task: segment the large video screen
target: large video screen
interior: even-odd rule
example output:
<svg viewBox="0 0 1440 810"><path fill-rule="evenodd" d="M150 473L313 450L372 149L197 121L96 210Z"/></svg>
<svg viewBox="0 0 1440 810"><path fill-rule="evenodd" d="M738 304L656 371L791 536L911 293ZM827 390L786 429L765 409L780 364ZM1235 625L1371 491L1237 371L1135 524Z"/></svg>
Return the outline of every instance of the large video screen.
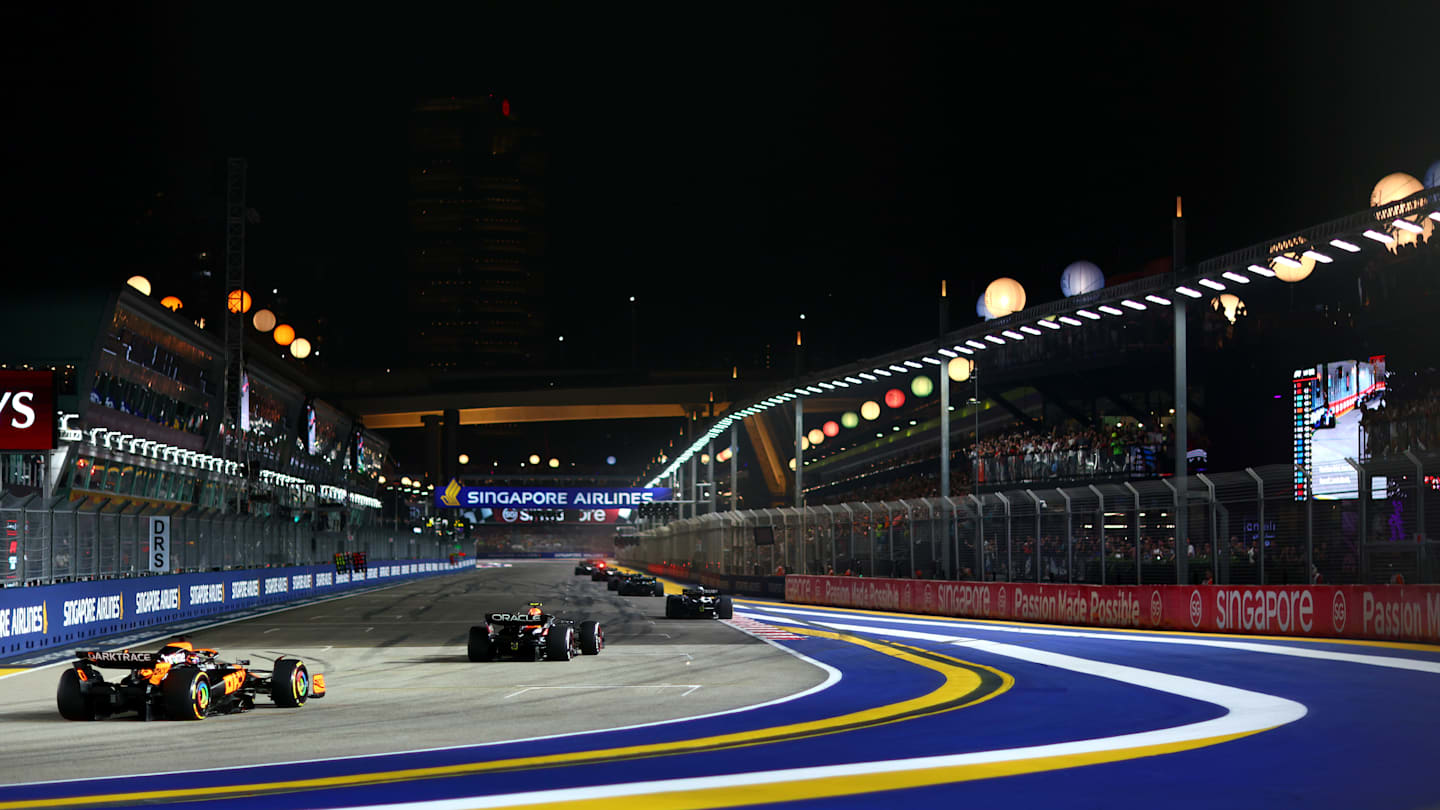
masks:
<svg viewBox="0 0 1440 810"><path fill-rule="evenodd" d="M1313 480L1313 497L1317 499L1358 498L1358 474L1346 459L1358 461L1364 457L1361 423L1363 411L1379 408L1384 402L1386 387L1385 355L1378 355L1362 360L1340 360L1294 371L1292 375L1294 416L1295 491L1296 500L1305 500ZM1371 482L1383 488L1383 478Z"/></svg>

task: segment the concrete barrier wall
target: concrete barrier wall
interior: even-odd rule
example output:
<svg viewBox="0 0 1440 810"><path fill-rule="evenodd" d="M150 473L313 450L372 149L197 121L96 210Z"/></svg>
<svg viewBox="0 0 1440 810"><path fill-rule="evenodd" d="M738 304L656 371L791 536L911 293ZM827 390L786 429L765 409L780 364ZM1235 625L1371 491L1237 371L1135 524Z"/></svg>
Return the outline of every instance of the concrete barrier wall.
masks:
<svg viewBox="0 0 1440 810"><path fill-rule="evenodd" d="M837 606L972 618L1003 619L1088 626L1440 643L1440 585L1184 586L1108 586L970 582L791 575L785 578L785 601L794 603Z"/></svg>
<svg viewBox="0 0 1440 810"><path fill-rule="evenodd" d="M0 590L0 659L149 626L320 597L377 584L473 568L475 561L420 560L383 562L356 573L337 573L335 566L311 565L113 579Z"/></svg>

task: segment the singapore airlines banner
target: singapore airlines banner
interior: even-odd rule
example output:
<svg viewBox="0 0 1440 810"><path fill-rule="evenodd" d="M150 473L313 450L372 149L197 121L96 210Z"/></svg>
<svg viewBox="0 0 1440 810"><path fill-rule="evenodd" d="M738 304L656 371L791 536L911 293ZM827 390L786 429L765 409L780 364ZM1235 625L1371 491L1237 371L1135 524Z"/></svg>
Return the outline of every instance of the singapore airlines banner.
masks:
<svg viewBox="0 0 1440 810"><path fill-rule="evenodd" d="M446 488L435 492L435 506L441 508L505 507L523 507L561 509L594 509L631 508L654 502L671 500L671 488L624 488L616 489L582 488L463 487L453 479Z"/></svg>

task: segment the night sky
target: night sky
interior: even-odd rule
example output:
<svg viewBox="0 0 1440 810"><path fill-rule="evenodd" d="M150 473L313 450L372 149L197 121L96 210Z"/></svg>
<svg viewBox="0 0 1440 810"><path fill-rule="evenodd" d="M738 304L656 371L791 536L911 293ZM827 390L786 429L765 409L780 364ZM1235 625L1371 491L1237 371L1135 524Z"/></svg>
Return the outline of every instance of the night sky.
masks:
<svg viewBox="0 0 1440 810"><path fill-rule="evenodd" d="M1173 196L1185 195L1191 259L1200 259L1365 207L1372 183L1391 170L1419 174L1440 155L1440 114L1432 51L1440 20L1437 3L1343 4L1283 2L1224 9L1134 3L1055 14L1052 4L923 4L901 11L861 5L646 7L504 4L460 11L352 6L320 11L221 4L4 10L10 279L119 285L130 272L219 240L225 156L250 159L250 204L263 218L251 231L251 287L281 287L301 326L330 335L334 365L369 367L397 343L387 315L403 277L406 117L417 96L492 93L511 99L517 118L543 127L550 150L548 228L554 335L566 334L564 366L606 369L628 361L627 296L640 296L645 360L654 368L705 369L758 359L766 343L787 347L802 311L816 367L896 348L933 335L939 280L950 280L954 327L975 321L974 300L994 276L1018 277L1036 302L1059 297L1059 271L1072 260L1091 259L1113 277L1169 255ZM172 240L166 223L189 223Z"/></svg>

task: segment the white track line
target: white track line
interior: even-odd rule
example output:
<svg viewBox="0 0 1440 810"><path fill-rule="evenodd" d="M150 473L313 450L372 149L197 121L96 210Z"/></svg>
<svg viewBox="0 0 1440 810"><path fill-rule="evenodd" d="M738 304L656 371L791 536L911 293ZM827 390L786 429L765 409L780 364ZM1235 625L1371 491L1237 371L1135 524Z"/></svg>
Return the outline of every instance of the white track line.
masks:
<svg viewBox="0 0 1440 810"><path fill-rule="evenodd" d="M773 607L766 606L758 609L771 613L829 619L843 617L849 621L883 622L908 626L927 627L984 632L1000 632L1031 635L1142 643L1196 646L1328 661L1340 661L1365 665L1440 674L1440 662L1394 656L1369 655L1276 644L1180 636L1168 634L1103 633L1049 628L966 623L962 621L939 621Z"/></svg>
<svg viewBox="0 0 1440 810"><path fill-rule="evenodd" d="M1060 743L957 754L687 778L371 806L388 810L449 810L521 806L581 800L643 796L680 791L723 790L740 787L865 774L879 774L1135 749L1157 745L1194 742L1262 731L1299 720L1308 712L1303 704L1280 697L1174 675L1001 643L926 632L840 623L817 623L834 629L900 638L955 644L1021 660L1103 678L1218 705L1227 710L1223 716L1210 720L1143 732Z"/></svg>

